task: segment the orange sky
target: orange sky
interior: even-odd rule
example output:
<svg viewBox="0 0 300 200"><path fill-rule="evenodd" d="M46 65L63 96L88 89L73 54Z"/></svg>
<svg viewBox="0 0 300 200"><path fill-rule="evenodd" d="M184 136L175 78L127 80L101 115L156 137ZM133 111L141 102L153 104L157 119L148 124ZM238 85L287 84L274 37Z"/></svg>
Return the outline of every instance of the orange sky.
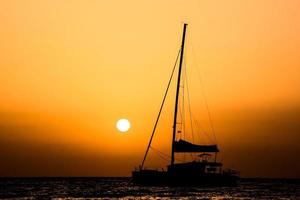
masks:
<svg viewBox="0 0 300 200"><path fill-rule="evenodd" d="M202 118L207 117L202 96L201 89L205 89L222 155L221 158L226 167L232 167L240 170L243 176L290 177L300 177L299 141L300 123L300 22L299 1L290 0L212 1L197 0L181 1L177 0L127 1L115 0L111 1L95 0L84 1L70 0L35 0L23 1L12 0L0 2L0 138L0 176L120 176L129 175L132 169L140 163L146 147L172 67L179 48L183 21L189 22L186 53L186 64L190 67L192 104L194 112ZM159 134L163 139L154 141L154 145L169 150L167 141L171 135L171 116L163 115L159 130L165 134ZM127 118L132 122L132 128L127 134L120 134L115 127L116 119ZM172 94L169 99L165 113L171 112L173 108ZM201 87L196 77L200 74L204 83ZM154 158L153 163L161 162Z"/></svg>

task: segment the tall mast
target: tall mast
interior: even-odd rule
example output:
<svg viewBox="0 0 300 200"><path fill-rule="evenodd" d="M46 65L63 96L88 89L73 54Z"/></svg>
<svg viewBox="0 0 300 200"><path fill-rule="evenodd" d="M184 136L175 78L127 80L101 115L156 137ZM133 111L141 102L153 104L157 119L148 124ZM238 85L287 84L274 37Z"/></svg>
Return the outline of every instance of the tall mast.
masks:
<svg viewBox="0 0 300 200"><path fill-rule="evenodd" d="M176 91L175 108L174 114L173 129L172 142L171 159L171 165L175 164L174 163L174 145L177 127L177 118L178 106L179 94L180 86L181 72L183 60L184 51L185 39L187 25L188 24L184 23L182 39L180 55L180 59L179 66L178 74L177 87Z"/></svg>

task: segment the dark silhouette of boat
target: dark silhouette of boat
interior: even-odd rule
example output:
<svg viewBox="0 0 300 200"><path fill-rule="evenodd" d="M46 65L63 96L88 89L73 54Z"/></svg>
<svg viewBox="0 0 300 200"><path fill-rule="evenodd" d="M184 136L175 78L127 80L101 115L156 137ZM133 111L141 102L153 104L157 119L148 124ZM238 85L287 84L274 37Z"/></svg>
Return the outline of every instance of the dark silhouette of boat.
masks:
<svg viewBox="0 0 300 200"><path fill-rule="evenodd" d="M155 132L170 85L177 62L177 59L174 67L158 115L144 158L140 166L132 172L132 180L134 184L149 185L163 185L186 186L190 185L213 186L232 186L236 185L239 179L239 173L234 170L222 170L223 163L217 161L217 154L219 150L218 146L214 144L212 145L201 145L192 143L182 139L176 141L176 133L180 133L177 127L177 114L178 110L181 75L184 52L187 24L184 24L183 29L182 42L181 42L179 66L176 93L172 138L171 161L166 170L146 169L144 165ZM175 153L198 153L197 159L187 162L175 162Z"/></svg>

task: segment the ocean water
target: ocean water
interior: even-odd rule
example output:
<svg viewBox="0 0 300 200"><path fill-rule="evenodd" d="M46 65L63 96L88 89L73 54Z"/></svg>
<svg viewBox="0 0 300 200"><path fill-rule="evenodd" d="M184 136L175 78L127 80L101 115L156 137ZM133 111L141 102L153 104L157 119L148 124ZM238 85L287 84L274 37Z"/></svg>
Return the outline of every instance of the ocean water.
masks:
<svg viewBox="0 0 300 200"><path fill-rule="evenodd" d="M242 179L238 187L222 187L212 188L190 187L146 187L136 186L131 183L129 178L0 178L0 199L225 199L296 199L300 199L300 180L264 179Z"/></svg>

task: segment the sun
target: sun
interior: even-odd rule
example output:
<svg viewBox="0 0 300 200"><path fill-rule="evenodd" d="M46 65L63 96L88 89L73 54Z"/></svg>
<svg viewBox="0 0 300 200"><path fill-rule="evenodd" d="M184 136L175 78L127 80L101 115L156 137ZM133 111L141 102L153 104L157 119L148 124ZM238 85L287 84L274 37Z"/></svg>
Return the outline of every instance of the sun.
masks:
<svg viewBox="0 0 300 200"><path fill-rule="evenodd" d="M127 132L129 130L131 126L129 120L125 119L119 119L116 124L117 129L121 132Z"/></svg>

